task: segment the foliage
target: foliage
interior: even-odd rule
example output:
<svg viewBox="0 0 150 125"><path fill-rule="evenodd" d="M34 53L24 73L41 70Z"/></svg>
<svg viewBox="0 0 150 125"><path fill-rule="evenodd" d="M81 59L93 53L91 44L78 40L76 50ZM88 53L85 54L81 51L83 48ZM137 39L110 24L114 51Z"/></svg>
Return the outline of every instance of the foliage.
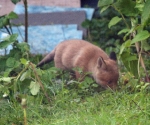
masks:
<svg viewBox="0 0 150 125"><path fill-rule="evenodd" d="M120 15L111 7L110 7L102 13L99 14L99 10L96 10L96 11L92 20L85 20L82 24L82 26L88 29L88 35L86 39L91 42L99 46L108 53L111 53L109 52L114 51L118 53L119 51L120 46L122 42L123 37L122 33L119 37L118 34L118 33L123 27L124 29L124 23L120 21L119 24L121 25L116 25L110 28L112 29L109 29L108 27L109 21L116 15Z"/></svg>
<svg viewBox="0 0 150 125"><path fill-rule="evenodd" d="M149 21L150 10L149 5L150 5L150 1L145 1L121 0L114 1L110 0L107 1L99 0L98 6L102 8L103 12L104 11L110 7L112 7L120 14L118 15L113 17L110 21L108 25L109 28L111 28L115 25L119 23L120 21L124 22L124 23L126 27L119 31L117 35L124 34L123 39L124 42L123 43L120 48L119 57L119 58L130 73L131 72L136 78L140 78L141 74L143 74L144 73L147 80L148 82L149 80L147 70L146 71L147 66L145 66L145 63L149 57L149 54L144 53L147 52L150 50L149 41L150 34L148 29L149 27L150 22ZM144 72L140 70L140 65L138 64L141 64L141 66L144 70ZM130 22L128 21L126 20L130 20ZM137 53L135 51L136 49Z"/></svg>

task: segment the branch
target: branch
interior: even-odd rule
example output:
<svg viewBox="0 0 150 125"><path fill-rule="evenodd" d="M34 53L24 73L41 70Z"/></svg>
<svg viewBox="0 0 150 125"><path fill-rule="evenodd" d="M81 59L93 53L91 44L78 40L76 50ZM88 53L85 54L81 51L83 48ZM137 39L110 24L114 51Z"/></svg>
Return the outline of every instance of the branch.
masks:
<svg viewBox="0 0 150 125"><path fill-rule="evenodd" d="M29 43L28 42L28 11L27 0L23 0L24 5L25 9L25 42Z"/></svg>

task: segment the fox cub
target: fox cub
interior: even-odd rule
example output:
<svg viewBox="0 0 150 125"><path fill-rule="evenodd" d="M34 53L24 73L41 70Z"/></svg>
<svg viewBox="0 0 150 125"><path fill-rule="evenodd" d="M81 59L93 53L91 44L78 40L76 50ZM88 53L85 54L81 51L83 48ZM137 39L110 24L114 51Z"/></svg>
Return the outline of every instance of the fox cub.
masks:
<svg viewBox="0 0 150 125"><path fill-rule="evenodd" d="M103 87L107 88L108 87L112 89L114 89L117 87L117 83L119 76L118 68L116 60L116 55L113 51L109 56L100 48L86 41L82 40L66 40L68 41L64 41L57 45L55 49L48 54L37 66L38 67L40 67L45 64L53 60L54 60L55 66L56 67L65 70L71 70L74 68L78 68L82 69L82 75L87 72L91 74L91 75L97 83ZM80 78L82 77L81 75L77 70L76 72L75 70L76 78Z"/></svg>

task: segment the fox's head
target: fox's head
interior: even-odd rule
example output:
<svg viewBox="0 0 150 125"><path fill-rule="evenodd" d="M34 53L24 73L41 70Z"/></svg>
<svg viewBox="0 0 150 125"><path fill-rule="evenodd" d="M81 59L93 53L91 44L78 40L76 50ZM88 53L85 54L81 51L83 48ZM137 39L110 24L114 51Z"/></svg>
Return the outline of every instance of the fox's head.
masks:
<svg viewBox="0 0 150 125"><path fill-rule="evenodd" d="M97 60L97 64L95 68L96 68L95 71L96 69L94 76L94 78L98 84L100 84L102 87L107 88L115 89L117 87L117 83L119 76L118 68L116 60L116 55L113 51L110 55L110 58L105 60L101 57L100 56Z"/></svg>

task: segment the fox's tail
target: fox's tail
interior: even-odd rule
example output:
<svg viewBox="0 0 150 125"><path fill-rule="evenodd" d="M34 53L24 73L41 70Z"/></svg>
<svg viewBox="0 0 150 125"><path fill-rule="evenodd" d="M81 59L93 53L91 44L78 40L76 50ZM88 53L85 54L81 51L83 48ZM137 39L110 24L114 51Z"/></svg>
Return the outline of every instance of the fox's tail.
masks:
<svg viewBox="0 0 150 125"><path fill-rule="evenodd" d="M36 67L40 67L44 65L45 64L49 63L50 62L54 59L55 54L55 50L52 51L48 54L40 61Z"/></svg>

